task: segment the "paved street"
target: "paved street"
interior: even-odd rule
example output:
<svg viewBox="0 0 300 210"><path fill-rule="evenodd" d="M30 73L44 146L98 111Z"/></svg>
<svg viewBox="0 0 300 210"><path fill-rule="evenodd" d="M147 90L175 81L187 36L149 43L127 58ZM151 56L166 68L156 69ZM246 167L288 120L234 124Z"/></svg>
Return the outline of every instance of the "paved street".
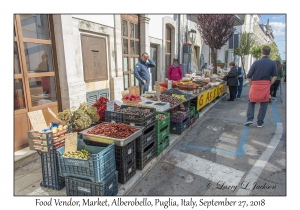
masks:
<svg viewBox="0 0 300 210"><path fill-rule="evenodd" d="M286 149L285 145L286 139L286 107L285 84L282 84L282 96L278 90L277 101L268 105L268 109L263 128L256 128L256 122L248 127L244 125L248 100L249 85L244 86L241 100L227 101L228 95L224 98L203 116L189 131L184 137L175 144L165 156L160 159L157 163L127 195L139 195L169 196L176 195L207 195L211 196L218 195L286 195ZM59 191L39 187L42 179L40 158L15 170L15 195L66 195L65 187ZM256 105L255 116L256 116L260 105Z"/></svg>
<svg viewBox="0 0 300 210"><path fill-rule="evenodd" d="M257 128L256 122L248 127L243 125L246 119L246 114L248 99L249 85L244 87L241 100L236 100L233 102L227 101L228 96L226 97L207 113L204 118L200 121L180 140L132 190L128 195L207 195L211 196L218 195L286 195L286 149L285 145L286 139L285 135L286 115L285 84L282 84L282 96L278 90L277 101L269 104L264 126L263 128ZM258 113L259 105L256 104L255 117Z"/></svg>

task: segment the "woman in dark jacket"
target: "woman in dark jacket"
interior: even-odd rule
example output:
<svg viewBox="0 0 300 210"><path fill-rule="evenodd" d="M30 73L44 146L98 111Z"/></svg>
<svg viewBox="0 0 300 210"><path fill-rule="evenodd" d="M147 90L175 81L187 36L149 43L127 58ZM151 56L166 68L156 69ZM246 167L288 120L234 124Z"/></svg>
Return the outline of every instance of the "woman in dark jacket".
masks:
<svg viewBox="0 0 300 210"><path fill-rule="evenodd" d="M235 91L238 85L238 74L237 69L234 62L230 62L229 65L229 66L231 69L229 72L223 79L227 81L227 85L229 88L230 95L230 99L227 100L230 101L234 101L235 95Z"/></svg>

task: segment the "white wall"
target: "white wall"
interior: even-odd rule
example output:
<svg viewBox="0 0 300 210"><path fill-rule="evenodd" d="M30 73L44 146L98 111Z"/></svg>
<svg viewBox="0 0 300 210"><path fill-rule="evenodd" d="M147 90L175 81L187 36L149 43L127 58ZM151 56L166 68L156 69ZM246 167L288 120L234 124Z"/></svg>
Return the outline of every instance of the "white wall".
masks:
<svg viewBox="0 0 300 210"><path fill-rule="evenodd" d="M150 18L149 25L149 37L152 37L158 39L163 39L162 34L162 27L163 17L165 17L167 16L172 18L173 20L173 15L169 15L168 14L164 15L148 15L148 18Z"/></svg>
<svg viewBox="0 0 300 210"><path fill-rule="evenodd" d="M99 24L107 26L111 27L114 27L114 15L102 15L99 14L95 15L72 15L73 17L89 21L96 23L101 23Z"/></svg>

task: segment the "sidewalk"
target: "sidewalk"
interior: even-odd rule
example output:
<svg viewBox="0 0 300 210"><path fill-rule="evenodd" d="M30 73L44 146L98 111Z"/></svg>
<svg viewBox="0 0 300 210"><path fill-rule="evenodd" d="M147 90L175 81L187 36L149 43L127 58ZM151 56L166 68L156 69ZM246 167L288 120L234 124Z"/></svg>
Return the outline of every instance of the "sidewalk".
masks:
<svg viewBox="0 0 300 210"><path fill-rule="evenodd" d="M14 195L48 195L52 196L53 195L66 196L66 191L65 187L58 191L46 188L40 187L40 183L42 179L41 165L40 158L37 152L31 151L27 148L22 150L15 153L15 173L14 178L15 182L14 191ZM157 157L155 158L149 163L146 166L142 171L138 170L134 176L125 184L119 184L119 189L118 194L119 196L127 194L160 160L164 156L169 152L176 143L180 140L204 117L206 113L222 100L223 98L227 96L227 92L225 95L219 97L214 103L210 103L208 106L204 107L200 114L199 119L194 123L185 131L180 135L170 134L170 146L165 150ZM248 84L248 80L244 80L244 86Z"/></svg>

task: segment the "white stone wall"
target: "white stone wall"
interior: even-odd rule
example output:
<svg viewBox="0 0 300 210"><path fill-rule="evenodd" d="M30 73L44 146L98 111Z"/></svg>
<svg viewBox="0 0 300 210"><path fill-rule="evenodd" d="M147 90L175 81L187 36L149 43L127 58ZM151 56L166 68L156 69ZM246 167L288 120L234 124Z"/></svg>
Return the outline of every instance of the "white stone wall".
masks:
<svg viewBox="0 0 300 210"><path fill-rule="evenodd" d="M99 14L96 14L92 15L73 15L71 16L78 19L85 20L91 22L98 23L102 25L114 28L114 15L105 15Z"/></svg>

